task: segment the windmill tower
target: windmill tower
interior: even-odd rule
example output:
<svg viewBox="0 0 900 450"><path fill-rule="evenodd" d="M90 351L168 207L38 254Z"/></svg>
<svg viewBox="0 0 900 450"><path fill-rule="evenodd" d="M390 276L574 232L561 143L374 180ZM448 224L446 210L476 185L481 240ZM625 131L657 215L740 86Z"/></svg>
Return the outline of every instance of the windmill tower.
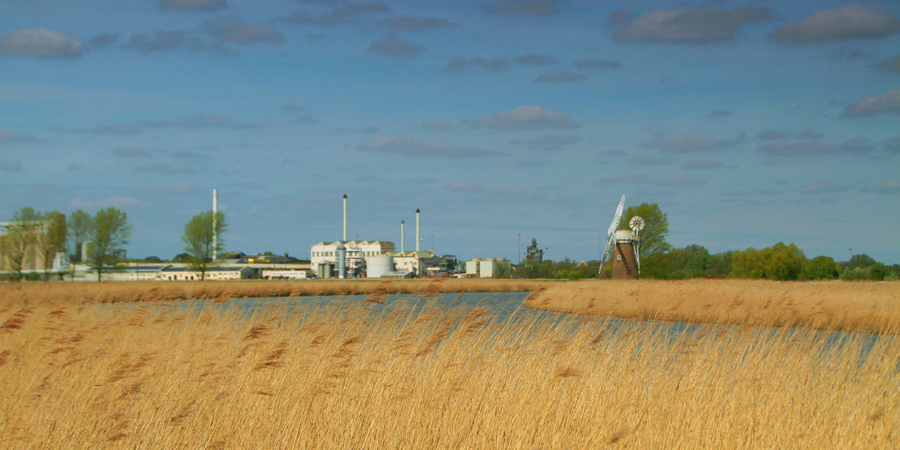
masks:
<svg viewBox="0 0 900 450"><path fill-rule="evenodd" d="M617 230L615 233L615 247L612 277L614 279L639 279L640 275L639 240L640 232L643 228L644 222L640 216L634 216L629 223L631 230Z"/></svg>
<svg viewBox="0 0 900 450"><path fill-rule="evenodd" d="M623 211L625 199L624 194L619 203L613 220L608 230L608 242L601 258L601 271L610 247L614 248L612 279L638 279L640 275L639 239L640 233L644 226L644 220L638 216L633 217L629 223L630 230L617 230Z"/></svg>

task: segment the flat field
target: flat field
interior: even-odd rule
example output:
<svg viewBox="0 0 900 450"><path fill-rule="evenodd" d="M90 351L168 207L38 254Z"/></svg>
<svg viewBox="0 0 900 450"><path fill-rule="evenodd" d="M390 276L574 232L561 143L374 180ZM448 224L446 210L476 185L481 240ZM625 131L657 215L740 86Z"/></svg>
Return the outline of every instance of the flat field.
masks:
<svg viewBox="0 0 900 450"><path fill-rule="evenodd" d="M364 300L343 300L327 306L308 304L291 309L283 298L250 313L223 300L205 300L202 310L184 308L185 303L160 299L134 304L95 305L47 299L0 300L0 448L334 448L511 448L515 449L638 448L694 449L703 448L898 448L900 444L900 339L893 333L875 335L746 326L699 325L678 330L665 323L536 312L523 307L508 315L496 315L495 309L436 300L442 283L432 283L411 299L382 304L390 285Z"/></svg>

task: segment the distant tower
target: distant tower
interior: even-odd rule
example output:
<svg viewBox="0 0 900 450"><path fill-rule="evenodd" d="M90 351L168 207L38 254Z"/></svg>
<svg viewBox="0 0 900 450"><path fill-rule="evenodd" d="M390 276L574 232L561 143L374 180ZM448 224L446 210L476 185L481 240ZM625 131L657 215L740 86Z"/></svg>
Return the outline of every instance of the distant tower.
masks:
<svg viewBox="0 0 900 450"><path fill-rule="evenodd" d="M418 208L416 211L416 252L420 252L420 211Z"/></svg>
<svg viewBox="0 0 900 450"><path fill-rule="evenodd" d="M212 259L216 261L217 255L217 214L218 210L217 203L218 196L217 189L213 189L213 204L212 208L213 218L213 240L212 244L213 250L213 254Z"/></svg>
<svg viewBox="0 0 900 450"><path fill-rule="evenodd" d="M537 243L535 238L532 238L532 242L531 246L527 247L526 257L526 261L533 261L538 263L542 263L542 256L543 250L538 248Z"/></svg>
<svg viewBox="0 0 900 450"><path fill-rule="evenodd" d="M343 195L343 241L347 241L347 194Z"/></svg>
<svg viewBox="0 0 900 450"><path fill-rule="evenodd" d="M401 222L401 253L405 252L405 223L402 219Z"/></svg>

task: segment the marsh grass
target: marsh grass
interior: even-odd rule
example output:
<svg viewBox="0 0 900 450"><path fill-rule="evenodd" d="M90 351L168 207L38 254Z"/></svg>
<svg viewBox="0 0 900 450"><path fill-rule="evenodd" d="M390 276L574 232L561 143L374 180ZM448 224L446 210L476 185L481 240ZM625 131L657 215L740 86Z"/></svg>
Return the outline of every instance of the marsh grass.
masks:
<svg viewBox="0 0 900 450"><path fill-rule="evenodd" d="M576 283L549 283L527 299L525 305L539 310L644 320L657 320L677 322L711 323L725 325L773 327L800 327L824 330L837 330L872 333L897 333L900 329L900 285L896 282L852 282L840 281L802 282L780 282L761 280L709 280L700 279L676 281L588 281Z"/></svg>
<svg viewBox="0 0 900 450"><path fill-rule="evenodd" d="M514 317L498 318L491 308L425 298L435 287L390 308L366 300L345 300L330 306L301 305L293 309L277 299L247 315L246 310L210 299L203 310L186 310L160 296L159 300L135 305L90 306L46 303L31 306L28 313L12 309L0 315L0 323L17 323L0 334L0 399L4 420L0 422L0 445L4 448L517 448L837 448L848 449L897 448L900 419L900 345L892 333L877 337L800 330L704 325L674 333L668 324L612 320L599 317L543 315L521 308Z"/></svg>

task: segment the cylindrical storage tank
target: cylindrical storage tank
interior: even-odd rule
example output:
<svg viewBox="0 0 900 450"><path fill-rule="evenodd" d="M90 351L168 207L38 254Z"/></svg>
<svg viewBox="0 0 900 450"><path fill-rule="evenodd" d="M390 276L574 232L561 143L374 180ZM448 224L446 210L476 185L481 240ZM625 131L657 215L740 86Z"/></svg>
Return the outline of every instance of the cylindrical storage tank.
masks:
<svg viewBox="0 0 900 450"><path fill-rule="evenodd" d="M325 278L325 268L326 264L322 263L319 263L317 267L317 276L320 280Z"/></svg>
<svg viewBox="0 0 900 450"><path fill-rule="evenodd" d="M367 277L372 278L379 278L393 271L394 264L392 255L382 255L378 256L366 257Z"/></svg>
<svg viewBox="0 0 900 450"><path fill-rule="evenodd" d="M329 279L333 277L333 265L330 263L326 263L321 265L324 266L324 278Z"/></svg>
<svg viewBox="0 0 900 450"><path fill-rule="evenodd" d="M342 244L338 244L336 249L338 254L338 271L340 280L346 278L346 247Z"/></svg>

